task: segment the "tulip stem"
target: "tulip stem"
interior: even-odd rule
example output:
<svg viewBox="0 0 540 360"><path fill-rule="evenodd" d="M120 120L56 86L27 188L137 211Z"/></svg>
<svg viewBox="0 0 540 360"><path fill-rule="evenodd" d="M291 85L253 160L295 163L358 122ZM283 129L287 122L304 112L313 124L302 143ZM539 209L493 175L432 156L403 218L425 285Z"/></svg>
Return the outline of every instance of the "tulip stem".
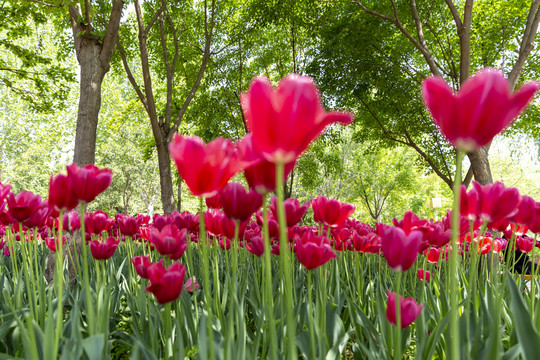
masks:
<svg viewBox="0 0 540 360"><path fill-rule="evenodd" d="M201 243L203 255L202 260L203 280L206 310L207 310L207 327L209 347L209 359L215 359L214 348L213 328L212 324L213 320L212 311L212 302L210 290L209 265L208 247L209 245L206 240L206 236L204 212L204 201L201 196L199 199L199 242ZM205 353L200 355L204 357Z"/></svg>
<svg viewBox="0 0 540 360"><path fill-rule="evenodd" d="M281 271L285 304L287 336L286 335L288 349L287 350L288 356L285 357L291 360L295 360L298 358L296 344L296 327L293 309L293 305L292 292L293 288L292 279L291 259L289 243L287 236L287 227L285 214L283 185L284 175L284 163L280 162L276 164L276 187L278 218L280 237L280 253Z"/></svg>
<svg viewBox="0 0 540 360"><path fill-rule="evenodd" d="M276 329L274 317L274 308L272 286L271 250L271 246L269 237L268 220L268 208L266 205L266 199L267 195L265 193L263 200L263 220L264 254L263 252L264 260L265 274L264 278L265 284L265 291L268 322L268 327L270 334L270 344L269 349L271 360L277 360L277 349L278 349Z"/></svg>
<svg viewBox="0 0 540 360"><path fill-rule="evenodd" d="M58 235L56 238L56 276L57 294L58 298L57 303L57 320L55 332L54 345L54 359L57 356L59 347L60 337L62 336L63 322L63 289L64 285L63 266L63 240L62 235L63 229L63 225L62 221L59 221L59 226ZM60 213L59 219L63 219L63 213L61 210Z"/></svg>
<svg viewBox="0 0 540 360"><path fill-rule="evenodd" d="M394 360L398 360L402 359L401 333L402 329L401 324L402 323L401 318L400 292L400 288L402 276L402 272L398 270L395 280L395 284L394 286L396 290L395 303L396 325L395 333L394 356Z"/></svg>
<svg viewBox="0 0 540 360"><path fill-rule="evenodd" d="M451 311L450 322L450 359L455 360L460 359L459 348L459 326L458 321L459 315L458 311L459 303L458 272L457 274L458 260L457 258L458 254L458 241L460 222L460 191L462 172L462 162L464 155L464 151L457 149L456 170L453 187L454 197L452 217L452 233L451 242L452 252L450 256L449 285Z"/></svg>
<svg viewBox="0 0 540 360"><path fill-rule="evenodd" d="M310 344L312 356L312 360L317 358L315 347L315 342L313 322L313 313L312 290L312 271L307 269L308 275L307 283L308 291L308 314L309 324Z"/></svg>
<svg viewBox="0 0 540 360"><path fill-rule="evenodd" d="M83 261L83 279L85 291L86 302L87 320L89 332L90 336L94 335L95 328L94 321L94 303L92 302L92 298L90 288L87 249L85 233L85 225L84 216L86 208L86 203L81 201L80 206L80 213L81 225L80 229L81 239L81 246Z"/></svg>

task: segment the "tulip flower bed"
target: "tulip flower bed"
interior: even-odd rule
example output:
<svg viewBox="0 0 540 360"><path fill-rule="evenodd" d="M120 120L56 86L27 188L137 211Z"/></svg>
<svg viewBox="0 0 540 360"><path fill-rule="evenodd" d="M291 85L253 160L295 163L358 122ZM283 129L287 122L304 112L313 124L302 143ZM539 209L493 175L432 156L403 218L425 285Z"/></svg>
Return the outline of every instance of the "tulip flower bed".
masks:
<svg viewBox="0 0 540 360"><path fill-rule="evenodd" d="M537 242L524 234L540 232L540 203L500 183L473 186L468 192L456 179L454 206L443 220L421 219L409 211L391 224L370 226L351 218L355 206L320 196L302 205L297 199L283 199L283 183L298 157L329 123L351 123L352 114L323 110L315 87L309 78L289 76L275 89L263 78L256 78L242 102L250 134L236 143L221 138L206 144L197 137L176 136L170 146L171 156L191 192L200 198L199 214L184 213L133 217L121 214L113 218L100 211L86 213L86 208L111 182L112 172L92 166L68 165L66 174L51 176L47 201L27 190L13 195L10 185L0 185L0 359L24 358L29 359L305 359L395 359L408 358L535 359L540 353L540 312L538 266L528 257ZM502 74L487 69L462 86L468 91L455 95L437 79L424 82L424 98L435 120L457 151L459 174L463 152L489 142L494 128L484 122L496 116L501 129L510 124L540 86L531 82L512 95ZM447 123L449 114L461 119L470 115L478 126L461 133ZM229 179L244 170L249 189ZM316 226L305 226L310 206ZM511 109L492 113L494 104ZM533 274L528 278L519 274L525 270ZM490 132L478 135L484 125Z"/></svg>

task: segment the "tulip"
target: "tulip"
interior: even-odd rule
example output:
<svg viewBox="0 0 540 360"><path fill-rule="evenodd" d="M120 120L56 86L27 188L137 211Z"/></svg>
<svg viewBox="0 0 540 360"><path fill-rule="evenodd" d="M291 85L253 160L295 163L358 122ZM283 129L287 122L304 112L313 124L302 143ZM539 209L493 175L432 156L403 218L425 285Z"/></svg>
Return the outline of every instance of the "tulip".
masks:
<svg viewBox="0 0 540 360"><path fill-rule="evenodd" d="M531 252L534 247L535 244L534 239L530 238L526 236L519 236L517 237L516 238L516 242L518 249L522 251L523 253L527 253Z"/></svg>
<svg viewBox="0 0 540 360"><path fill-rule="evenodd" d="M249 186L261 195L276 191L276 165L273 163L263 159L262 161L245 169L244 175ZM284 173L283 182L284 182L295 166L295 161L293 161L284 165Z"/></svg>
<svg viewBox="0 0 540 360"><path fill-rule="evenodd" d="M423 308L423 305L418 305L412 297L404 299L400 294L399 298L400 314L401 325L400 323L402 329L407 328L410 324L414 322L419 315ZM397 325L396 316L396 293L392 292L389 289L388 294L388 299L386 312L386 316L388 321L395 326Z"/></svg>
<svg viewBox="0 0 540 360"><path fill-rule="evenodd" d="M180 295L183 288L186 269L181 263L174 263L166 269L164 267L159 261L158 263L154 263L148 266L147 271L149 281L150 279L150 284L146 289L146 291L150 292L155 296L158 303L165 304L176 300Z"/></svg>
<svg viewBox="0 0 540 360"><path fill-rule="evenodd" d="M500 220L514 216L518 211L518 206L521 199L519 192L516 188L506 188L502 183L497 182L483 186L476 182L473 182L473 186L479 195L478 216L483 220L489 222L496 222Z"/></svg>
<svg viewBox="0 0 540 360"><path fill-rule="evenodd" d="M148 279L148 267L152 264L150 260L148 255L144 256L140 255L142 256L138 256L131 258L132 263L140 277L147 279Z"/></svg>
<svg viewBox="0 0 540 360"><path fill-rule="evenodd" d="M344 124L350 124L354 118L352 114L343 112L326 112L321 103L317 88L310 77L290 75L281 80L275 91L267 77L260 76L254 79L247 93L241 95L241 102L248 128L252 135L254 146L264 159L273 163L290 163L306 150L310 143L319 136L328 125L338 122Z"/></svg>
<svg viewBox="0 0 540 360"><path fill-rule="evenodd" d="M396 271L406 271L414 264L423 238L422 233L418 230L413 230L406 236L404 229L388 226L386 226L383 230L381 235L382 241L381 249L384 257L391 268Z"/></svg>
<svg viewBox="0 0 540 360"><path fill-rule="evenodd" d="M81 222L80 224L80 217L77 211L70 211L72 212L65 213L63 216L63 229L69 232L73 232L79 229L80 229Z"/></svg>
<svg viewBox="0 0 540 360"><path fill-rule="evenodd" d="M176 134L173 140L169 145L169 151L175 163L179 173L182 178L186 183L193 195L206 198L216 195L227 183L234 175L241 171L252 163L244 161L242 155L232 141L222 138L218 138L205 145L202 139L196 136L183 136Z"/></svg>
<svg viewBox="0 0 540 360"><path fill-rule="evenodd" d="M262 195L261 195L253 190L247 191L245 190L244 186L236 182L230 182L221 190L220 195L223 208L223 212L228 218L237 222L243 222L249 219L255 211L256 211L262 206Z"/></svg>
<svg viewBox="0 0 540 360"><path fill-rule="evenodd" d="M74 193L74 197L83 202L88 203L92 202L96 197L108 188L112 180L112 170L108 169L101 169L91 164L79 168L77 164L73 163L67 167L67 176L71 184L71 189Z"/></svg>
<svg viewBox="0 0 540 360"><path fill-rule="evenodd" d="M540 234L540 202L537 202L535 207L533 211L534 212L534 216L532 216L532 220L528 223L528 226L531 232L538 234Z"/></svg>
<svg viewBox="0 0 540 360"><path fill-rule="evenodd" d="M492 251L495 253L499 253L506 248L507 242L507 240L502 238L494 238L493 240Z"/></svg>
<svg viewBox="0 0 540 360"><path fill-rule="evenodd" d="M184 289L189 292L193 292L199 288L199 285L196 280L195 276L191 276L185 283L184 285Z"/></svg>
<svg viewBox="0 0 540 360"><path fill-rule="evenodd" d="M0 211L3 210L4 207L6 203L5 202L11 190L12 186L8 184L9 185L3 185L0 181Z"/></svg>
<svg viewBox="0 0 540 360"><path fill-rule="evenodd" d="M116 241L113 237L109 237L106 242L93 241L89 243L91 253L95 260L106 260L110 258L115 252L119 244L119 241Z"/></svg>
<svg viewBox="0 0 540 360"><path fill-rule="evenodd" d="M315 222L324 224L330 227L336 227L341 224L354 213L356 208L354 205L346 203L342 203L334 199L328 199L324 196L320 196L310 201L313 209Z"/></svg>
<svg viewBox="0 0 540 360"><path fill-rule="evenodd" d="M108 218L108 214L98 210L93 213L85 213L84 218L85 225L85 229L86 233L99 235L102 232L110 229L114 221L112 218Z"/></svg>
<svg viewBox="0 0 540 360"><path fill-rule="evenodd" d="M136 235L142 222L142 218L137 219L130 216L129 215L117 214L115 217L117 225L123 235L128 236L132 236Z"/></svg>
<svg viewBox="0 0 540 360"><path fill-rule="evenodd" d="M264 243L262 237L258 236L253 236L255 237L251 237L250 241L246 243L245 248L251 253L259 257L261 257L264 252Z"/></svg>
<svg viewBox="0 0 540 360"><path fill-rule="evenodd" d="M211 197L207 197L205 200L205 202L208 208L210 209L214 209L219 210L222 208L221 197L218 192L218 194L215 195Z"/></svg>
<svg viewBox="0 0 540 360"><path fill-rule="evenodd" d="M492 249L493 239L486 234L486 236L480 237L481 238L476 238L475 240L478 244L478 252L483 255L487 254Z"/></svg>
<svg viewBox="0 0 540 360"><path fill-rule="evenodd" d="M522 196L517 209L518 209L517 213L509 219L513 223L522 225L526 225L532 221L534 217L535 213L534 213L536 205L536 201L532 197L528 196Z"/></svg>
<svg viewBox="0 0 540 360"><path fill-rule="evenodd" d="M43 201L40 205L32 214L30 218L22 222L23 226L28 229L38 228L45 224L48 217L51 211L48 205L48 201Z"/></svg>
<svg viewBox="0 0 540 360"><path fill-rule="evenodd" d="M332 259L336 258L337 256L330 246L325 236L318 236L311 232L307 232L301 237L296 235L295 241L296 245L295 250L299 262L309 270L314 269L323 265Z"/></svg>
<svg viewBox="0 0 540 360"><path fill-rule="evenodd" d="M379 252L381 248L382 244L381 238L375 233L369 233L366 235L361 236L355 231L353 231L352 239L352 243L355 251L366 253L370 253L375 254Z"/></svg>
<svg viewBox="0 0 540 360"><path fill-rule="evenodd" d="M186 229L179 230L175 224L165 225L161 231L155 228L152 229L150 233L150 240L154 245L156 249L161 255L166 256L174 260L178 260L183 254L187 248L187 242L186 237L187 233Z"/></svg>
<svg viewBox="0 0 540 360"><path fill-rule="evenodd" d="M309 208L310 204L311 203L307 203L302 206L298 200L293 198L289 198L283 202L285 210L285 212L287 227L291 227L299 223ZM277 219L277 210L276 197L271 197L271 205L269 208L275 218Z"/></svg>
<svg viewBox="0 0 540 360"><path fill-rule="evenodd" d="M429 281L430 281L431 275L432 274L428 271L423 269L418 269L418 276L420 280Z"/></svg>
<svg viewBox="0 0 540 360"><path fill-rule="evenodd" d="M173 223L173 219L170 215L166 214L161 215L155 214L154 213L153 220L153 226L159 230L161 231L161 229L165 226L170 224Z"/></svg>
<svg viewBox="0 0 540 360"><path fill-rule="evenodd" d="M458 93L454 94L452 90L441 77L432 77L425 80L422 85L422 91L425 104L431 113L435 123L453 146L466 152L471 151L487 144L499 133L511 124L532 99L535 93L540 87L540 83L534 81L526 83L517 91L512 93L508 82L501 71L487 68L480 71L464 83Z"/></svg>
<svg viewBox="0 0 540 360"><path fill-rule="evenodd" d="M22 191L16 195L9 193L7 197L7 202L9 209L9 214L14 221L19 222L23 222L30 219L32 215L36 212L41 209L42 205L42 200L41 196L35 194L29 191Z"/></svg>
<svg viewBox="0 0 540 360"><path fill-rule="evenodd" d="M72 189L73 183L68 176L63 174L59 174L55 176L51 175L49 185L48 202L50 207L59 211L63 211L64 212L72 210L77 206L79 201L75 194L74 189Z"/></svg>
<svg viewBox="0 0 540 360"><path fill-rule="evenodd" d="M172 215L173 220L176 226L180 229L186 229L190 233L197 233L199 229L199 217L186 211L179 213L176 210Z"/></svg>

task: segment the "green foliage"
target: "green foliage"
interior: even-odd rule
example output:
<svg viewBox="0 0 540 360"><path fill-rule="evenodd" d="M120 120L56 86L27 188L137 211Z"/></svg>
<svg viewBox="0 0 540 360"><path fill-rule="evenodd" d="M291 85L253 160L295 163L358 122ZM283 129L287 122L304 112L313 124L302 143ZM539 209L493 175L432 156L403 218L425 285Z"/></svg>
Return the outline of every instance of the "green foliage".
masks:
<svg viewBox="0 0 540 360"><path fill-rule="evenodd" d="M53 25L43 7L34 3L22 4L18 1L3 1L0 7L0 18L10 21L2 21L0 25L0 89L7 89L24 101L35 111L51 113L63 108L66 103L70 85L74 80L75 71L71 64L66 64L66 60L71 54L63 54L59 51L62 41L66 39L61 33L57 36L53 32Z"/></svg>

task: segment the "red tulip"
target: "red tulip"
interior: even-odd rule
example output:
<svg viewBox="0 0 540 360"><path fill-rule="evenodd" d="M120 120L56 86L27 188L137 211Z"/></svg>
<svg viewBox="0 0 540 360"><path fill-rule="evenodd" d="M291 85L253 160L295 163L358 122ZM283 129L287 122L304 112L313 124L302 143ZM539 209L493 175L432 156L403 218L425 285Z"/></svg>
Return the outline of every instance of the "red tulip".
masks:
<svg viewBox="0 0 540 360"><path fill-rule="evenodd" d="M422 91L425 104L433 116L435 123L453 146L464 151L470 151L487 144L499 133L511 124L532 99L536 91L540 88L540 84L534 81L526 83L517 91L512 93L508 82L501 71L487 68L480 71L462 85L460 90L456 95L441 77L432 77L425 80L422 85Z"/></svg>
<svg viewBox="0 0 540 360"><path fill-rule="evenodd" d="M273 163L266 160L263 160L258 163L249 167L244 170L244 175L249 186L261 195L276 191L276 165ZM284 165L284 174L283 181L285 181L295 166L295 161L293 161Z"/></svg>
<svg viewBox="0 0 540 360"><path fill-rule="evenodd" d="M309 202L303 205L302 206L298 200L293 198L289 198L283 202L285 210L285 212L287 227L291 227L299 223L309 208L310 204ZM271 205L269 208L273 215L276 220L277 218L277 211L276 202L277 198L272 196L271 201Z"/></svg>
<svg viewBox="0 0 540 360"><path fill-rule="evenodd" d="M176 210L172 215L173 220L178 229L186 229L190 233L197 233L199 230L199 215L192 214L187 211L180 213L179 214Z"/></svg>
<svg viewBox="0 0 540 360"><path fill-rule="evenodd" d="M221 197L218 192L218 194L215 195L211 197L207 197L205 200L206 204L209 209L214 209L219 210L222 208Z"/></svg>
<svg viewBox="0 0 540 360"><path fill-rule="evenodd" d="M148 255L144 256L140 255L142 256L138 256L131 258L132 263L140 277L147 279L148 279L148 270L147 272L148 267L152 264L150 260Z"/></svg>
<svg viewBox="0 0 540 360"><path fill-rule="evenodd" d="M117 225L122 235L129 236L133 236L137 234L140 227L142 223L143 218L134 218L128 215L121 214L117 214L115 217Z"/></svg>
<svg viewBox="0 0 540 360"><path fill-rule="evenodd" d="M108 217L108 214L98 210L93 213L89 212L85 213L84 218L85 228L85 232L89 234L94 234L98 235L102 232L110 229L114 221L114 220Z"/></svg>
<svg viewBox="0 0 540 360"><path fill-rule="evenodd" d="M502 238L494 238L493 240L492 251L495 253L499 253L506 248L507 242L507 240Z"/></svg>
<svg viewBox="0 0 540 360"><path fill-rule="evenodd" d="M353 214L356 208L354 205L347 203L342 203L334 199L328 199L324 196L320 196L310 201L313 209L315 222L324 224L330 227L336 227L344 222Z"/></svg>
<svg viewBox="0 0 540 360"><path fill-rule="evenodd" d="M422 234L419 230L415 230L406 235L403 229L390 226L384 226L381 236L382 243L381 247L384 257L391 268L396 271L406 271L414 264L423 238Z"/></svg>
<svg viewBox="0 0 540 360"><path fill-rule="evenodd" d="M112 180L112 170L108 169L101 169L91 164L79 168L77 164L73 163L67 167L67 176L71 184L71 189L78 200L87 203L91 202L100 194L108 188Z"/></svg>
<svg viewBox="0 0 540 360"><path fill-rule="evenodd" d="M164 226L168 225L173 223L173 218L169 214L157 215L159 214L154 214L153 219L153 226L159 230L161 231Z"/></svg>
<svg viewBox="0 0 540 360"><path fill-rule="evenodd" d="M92 256L97 260L106 260L110 258L115 252L119 244L119 241L116 241L113 237L109 237L106 242L92 241L89 245Z"/></svg>
<svg viewBox="0 0 540 360"><path fill-rule="evenodd" d="M529 230L533 232L533 233L540 234L540 202L537 202L535 207L533 211L534 212L534 216L532 216L532 220L528 223Z"/></svg>
<svg viewBox="0 0 540 360"><path fill-rule="evenodd" d="M475 238L475 240L478 244L478 253L482 254L483 255L488 253L492 249L493 239L490 237L486 236L478 238Z"/></svg>
<svg viewBox="0 0 540 360"><path fill-rule="evenodd" d="M281 80L275 91L267 78L261 76L253 79L250 88L247 93L241 95L241 102L248 128L253 136L253 144L260 154L268 161L275 163L290 163L306 150L312 140L317 138L328 125L338 122L344 124L350 124L354 118L352 114L343 112L326 112L322 106L317 88L309 77L294 75L290 75Z"/></svg>
<svg viewBox="0 0 540 360"><path fill-rule="evenodd" d="M423 305L417 304L413 297L404 299L400 294L399 299L401 325L400 323L402 329L407 328L410 324L414 322L419 315L423 308ZM388 321L395 326L397 325L396 316L396 294L388 290L388 299L386 312L386 316Z"/></svg>
<svg viewBox="0 0 540 360"><path fill-rule="evenodd" d="M509 219L513 223L522 225L526 225L532 221L535 214L536 201L532 197L528 196L521 196L521 201L519 202L518 209L517 213Z"/></svg>
<svg viewBox="0 0 540 360"><path fill-rule="evenodd" d="M48 201L43 201L40 205L32 214L29 219L22 222L23 226L28 229L36 228L40 227L46 223L47 218L51 212L51 210L48 205Z"/></svg>
<svg viewBox="0 0 540 360"><path fill-rule="evenodd" d="M261 195L253 190L246 191L242 184L235 182L230 182L221 190L220 195L223 208L223 212L228 218L237 222L242 222L248 220L252 215L256 211L261 207L262 203L262 195Z"/></svg>
<svg viewBox="0 0 540 360"><path fill-rule="evenodd" d="M518 211L518 206L521 199L519 192L516 188L506 188L503 183L497 182L483 186L476 182L472 183L479 196L478 214L481 219L488 222L496 222L500 220L514 216Z"/></svg>
<svg viewBox="0 0 540 360"><path fill-rule="evenodd" d="M6 203L5 201L7 198L11 190L12 186L8 184L9 185L3 185L0 181L0 211L2 211Z"/></svg>
<svg viewBox="0 0 540 360"><path fill-rule="evenodd" d="M187 233L186 229L179 230L174 224L164 226L161 231L155 228L152 229L150 233L150 240L154 245L156 249L161 255L169 257L174 260L178 260L183 254L187 248L187 242L186 237Z"/></svg>
<svg viewBox="0 0 540 360"><path fill-rule="evenodd" d="M534 239L530 238L526 236L517 236L516 238L516 242L518 249L522 251L523 253L527 253L531 252L534 247L535 244Z"/></svg>
<svg viewBox="0 0 540 360"><path fill-rule="evenodd" d="M147 291L153 293L159 304L165 304L176 300L180 295L183 288L186 269L181 263L175 263L171 265L166 269L164 267L161 263L154 263L149 265L147 269L148 279L150 280L150 284L146 289Z"/></svg>
<svg viewBox="0 0 540 360"><path fill-rule="evenodd" d="M45 237L44 240L45 243L51 252L56 252L56 243L57 239L52 237ZM66 236L62 236L62 245L65 244L66 238ZM1 246L0 248L1 250Z"/></svg>
<svg viewBox="0 0 540 360"><path fill-rule="evenodd" d="M302 237L296 235L295 241L296 245L295 250L299 262L309 270L314 269L323 265L332 259L336 258L337 256L330 246L325 236L317 236L310 231L305 233Z"/></svg>
<svg viewBox="0 0 540 360"><path fill-rule="evenodd" d="M15 196L13 193L9 193L7 198L7 202L9 209L9 214L15 222L23 222L29 219L34 213L40 209L42 205L42 201L41 196L35 194L29 191L22 191Z"/></svg>
<svg viewBox="0 0 540 360"><path fill-rule="evenodd" d="M431 275L432 274L428 271L423 269L418 269L418 276L420 280L429 281L430 281Z"/></svg>
<svg viewBox="0 0 540 360"><path fill-rule="evenodd" d="M65 213L63 216L63 228L64 230L69 232L73 232L79 229L81 224L80 221L80 217L77 211L70 211L72 212Z"/></svg>
<svg viewBox="0 0 540 360"><path fill-rule="evenodd" d="M255 237L251 237L250 241L245 244L245 248L251 253L259 257L261 257L264 252L264 243L262 237L258 236L253 236Z"/></svg>
<svg viewBox="0 0 540 360"><path fill-rule="evenodd" d="M196 196L207 197L211 197L217 194L227 183L234 175L241 171L251 163L245 161L235 145L229 139L218 138L206 144L198 136L182 136L177 134L169 145L169 151L182 178L186 183L191 192Z"/></svg>
<svg viewBox="0 0 540 360"><path fill-rule="evenodd" d="M381 238L375 233L369 233L366 235L361 236L355 231L353 231L352 239L352 243L355 251L366 253L371 253L375 254L379 252L381 248L382 244Z"/></svg>
<svg viewBox="0 0 540 360"><path fill-rule="evenodd" d="M74 189L72 189L73 183L68 176L63 174L59 174L55 176L51 175L49 186L48 200L49 206L56 210L65 212L72 210L77 206L79 201L75 194Z"/></svg>

